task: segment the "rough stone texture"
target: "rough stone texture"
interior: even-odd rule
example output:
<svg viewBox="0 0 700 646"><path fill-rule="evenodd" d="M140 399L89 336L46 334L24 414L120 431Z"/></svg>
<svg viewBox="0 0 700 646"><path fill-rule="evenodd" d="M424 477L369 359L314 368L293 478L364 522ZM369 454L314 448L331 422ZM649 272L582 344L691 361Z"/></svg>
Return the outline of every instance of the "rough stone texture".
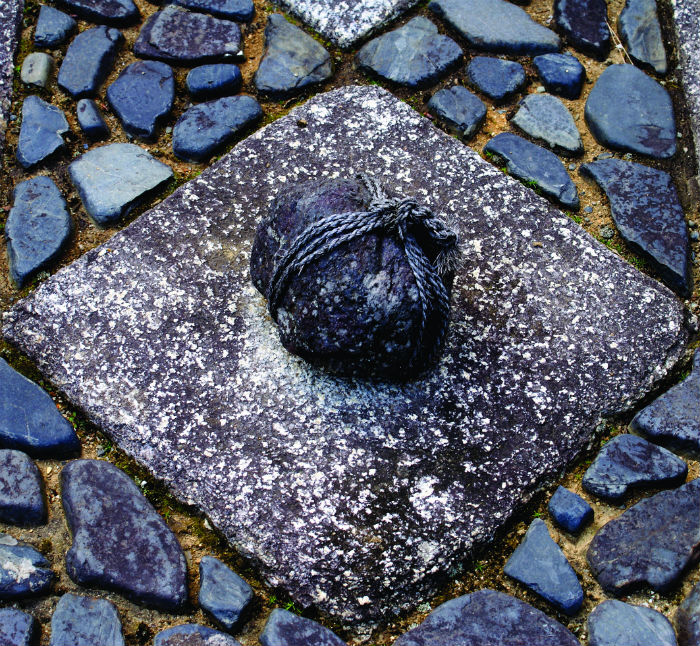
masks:
<svg viewBox="0 0 700 646"><path fill-rule="evenodd" d="M696 350L694 355L692 373L682 382L673 387L639 412L632 421L631 427L644 435L654 442L666 445L674 449L693 451L696 455L700 454L700 350Z"/></svg>
<svg viewBox="0 0 700 646"><path fill-rule="evenodd" d="M649 68L661 75L665 75L668 68L662 33L658 19L656 4L655 0L628 0L619 17L618 28L621 39L630 57L641 66Z"/></svg>
<svg viewBox="0 0 700 646"><path fill-rule="evenodd" d="M623 644L627 646L676 646L676 639L672 625L664 615L657 611L650 608L628 604L617 600L606 600L597 606L588 617L587 623L589 639L588 646L619 646Z"/></svg>
<svg viewBox="0 0 700 646"><path fill-rule="evenodd" d="M451 131L466 139L471 138L482 125L486 116L487 109L483 102L474 94L462 86L453 86L440 90L432 96L427 105L428 111L446 124Z"/></svg>
<svg viewBox="0 0 700 646"><path fill-rule="evenodd" d="M110 132L108 127L104 120L97 104L91 99L80 99L77 104L76 109L78 122L84 134L89 138L95 140L102 139L108 137Z"/></svg>
<svg viewBox="0 0 700 646"><path fill-rule="evenodd" d="M630 246L651 262L654 267L669 286L682 296L690 296L692 289L692 278L689 265L690 244L684 212L670 174L643 165L611 158L592 162L581 166L580 172L594 179L605 192L610 202L611 214L622 237Z"/></svg>
<svg viewBox="0 0 700 646"><path fill-rule="evenodd" d="M0 608L0 644L7 646L32 646L37 642L40 631L39 625L35 618L29 614L13 608Z"/></svg>
<svg viewBox="0 0 700 646"><path fill-rule="evenodd" d="M46 88L54 66L53 58L48 54L40 52L33 52L26 57L23 62L20 74L21 80L24 84L40 88Z"/></svg>
<svg viewBox="0 0 700 646"><path fill-rule="evenodd" d="M62 135L69 131L70 127L61 109L46 102L37 96L32 95L25 99L22 106L22 121L16 153L16 158L25 169L31 168L47 158L65 145Z"/></svg>
<svg viewBox="0 0 700 646"><path fill-rule="evenodd" d="M13 450L0 450L0 521L7 523L21 525L32 525L41 524L46 521L47 511L43 493L43 484L40 472L34 462L24 452Z"/></svg>
<svg viewBox="0 0 700 646"><path fill-rule="evenodd" d="M521 64L492 57L477 56L472 58L467 68L467 74L470 81L477 89L495 101L499 102L508 99L526 83L525 71Z"/></svg>
<svg viewBox="0 0 700 646"><path fill-rule="evenodd" d="M610 35L607 23L607 4L605 0L554 0L554 19L555 23L566 39L574 48L588 55L602 60L606 58L610 50Z"/></svg>
<svg viewBox="0 0 700 646"><path fill-rule="evenodd" d="M700 584L696 584L687 598L681 604L678 608L674 616L674 622L680 646L700 646Z"/></svg>
<svg viewBox="0 0 700 646"><path fill-rule="evenodd" d="M559 51L561 45L559 37L552 31L533 21L524 10L504 0L433 0L429 5L430 9L447 22L475 48L491 52L518 55L535 55Z"/></svg>
<svg viewBox="0 0 700 646"><path fill-rule="evenodd" d="M48 5L42 5L39 14L34 34L34 42L37 47L48 48L53 48L62 45L76 28L78 23L70 16Z"/></svg>
<svg viewBox="0 0 700 646"><path fill-rule="evenodd" d="M658 592L666 592L676 584L687 567L696 561L700 553L700 478L671 491L663 491L651 497L644 499L601 528L592 541L587 552L587 560L595 576L605 591L617 595L625 594L646 584Z"/></svg>
<svg viewBox="0 0 700 646"><path fill-rule="evenodd" d="M253 590L250 585L218 559L211 556L205 556L200 560L199 569L200 576L199 605L211 615L226 630L231 631L240 623L254 596Z"/></svg>
<svg viewBox="0 0 700 646"><path fill-rule="evenodd" d="M327 628L309 619L301 617L286 610L277 608L271 613L259 639L262 646L304 646L309 643L318 646L343 646L346 644L340 638Z"/></svg>
<svg viewBox="0 0 700 646"><path fill-rule="evenodd" d="M196 11L210 14L217 17L239 22L249 22L253 17L255 10L253 0L175 0L174 4Z"/></svg>
<svg viewBox="0 0 700 646"><path fill-rule="evenodd" d="M6 0L0 3L0 155L4 147L6 130L10 113L13 85L15 52L18 42L20 25L22 20L24 4L23 0Z"/></svg>
<svg viewBox="0 0 700 646"><path fill-rule="evenodd" d="M254 77L254 82L257 89L264 94L280 97L288 96L325 81L332 75L332 65L329 52L318 42L299 28L289 22L280 14L270 14L265 30L265 52Z"/></svg>
<svg viewBox="0 0 700 646"><path fill-rule="evenodd" d="M19 542L8 534L0 533L0 600L14 600L47 593L53 582L55 575L51 569L49 563L42 554L32 547L24 543Z"/></svg>
<svg viewBox="0 0 700 646"><path fill-rule="evenodd" d="M0 444L2 448L17 449L25 452L34 457L55 458L65 457L80 452L80 443L71 424L60 414L53 401L45 391L9 366L4 360L0 359Z"/></svg>
<svg viewBox="0 0 700 646"><path fill-rule="evenodd" d="M676 129L672 101L666 89L642 71L632 65L611 65L601 74L589 95L584 110L585 119L592 133L599 142L615 150L628 151L660 159L672 157L676 150Z"/></svg>
<svg viewBox="0 0 700 646"><path fill-rule="evenodd" d="M242 76L237 65L231 64L213 64L197 67L190 71L186 78L186 88L194 100L204 100L218 98L222 96L235 94L239 91L242 83Z"/></svg>
<svg viewBox="0 0 700 646"><path fill-rule="evenodd" d="M145 23L134 45L134 53L138 56L184 65L192 65L207 62L213 62L234 56L240 56L241 38L240 26L233 22L212 17L204 14L194 13L173 5L168 5L162 10L152 15Z"/></svg>
<svg viewBox="0 0 700 646"><path fill-rule="evenodd" d="M551 95L545 94L529 94L520 103L520 108L511 121L515 125L531 137L542 140L551 147L560 150L565 154L576 155L583 152L583 145L581 137L571 114L561 100Z"/></svg>
<svg viewBox="0 0 700 646"><path fill-rule="evenodd" d="M559 473L585 446L602 415L628 409L665 376L683 353L688 336L681 304L672 293L599 244L566 216L379 87L347 87L318 96L238 144L231 153L109 240L109 248L97 248L46 281L5 316L4 332L96 423L183 499L193 501L240 550L256 562L267 582L290 591L296 603L313 604L347 623L386 616L391 608L412 607L531 497L543 480ZM286 352L248 273L249 254L257 222L287 185L318 177L345 176L366 170L401 194L412 195L454 224L464 242L464 261L453 290L453 319L442 364L428 376L405 385L337 379Z"/></svg>
<svg viewBox="0 0 700 646"><path fill-rule="evenodd" d="M548 509L550 515L555 523L567 531L574 534L578 533L593 519L594 513L592 507L581 497L575 493L561 486L559 486L549 502Z"/></svg>
<svg viewBox="0 0 700 646"><path fill-rule="evenodd" d="M393 646L444 646L448 644L463 646L493 646L497 644L512 646L580 646L578 640L564 626L528 604L506 594L488 589L484 589L446 602L431 612L421 625L398 638Z"/></svg>
<svg viewBox="0 0 700 646"><path fill-rule="evenodd" d="M187 598L187 586L185 557L175 536L131 479L122 471L108 462L99 460L77 460L69 463L61 472L61 494L67 522L73 536L73 543L66 555L66 568L70 577L81 585L115 590L140 603L170 611L181 609Z"/></svg>
<svg viewBox="0 0 700 646"><path fill-rule="evenodd" d="M126 133L138 138L149 140L153 139L160 121L170 113L175 95L175 82L172 68L165 63L154 61L138 61L124 68L119 76L107 89L106 97L113 110L120 120Z"/></svg>
<svg viewBox="0 0 700 646"><path fill-rule="evenodd" d="M379 36L364 45L354 58L358 69L391 82L413 88L429 85L441 78L462 61L462 50L456 42L447 36L439 34L436 26L424 16L417 16L400 28Z"/></svg>
<svg viewBox="0 0 700 646"><path fill-rule="evenodd" d="M153 646L241 646L237 640L230 636L202 625L196 624L185 624L167 629L157 634L154 639Z"/></svg>
<svg viewBox="0 0 700 646"><path fill-rule="evenodd" d="M535 182L537 187L546 195L556 200L564 207L577 210L580 205L577 189L560 159L552 152L534 144L512 133L505 132L497 135L486 144L484 151L492 154L505 161L508 173L525 182Z"/></svg>
<svg viewBox="0 0 700 646"><path fill-rule="evenodd" d="M534 57L533 62L539 76L548 92L572 99L577 99L580 95L586 76L585 68L574 56L567 54L545 54Z"/></svg>
<svg viewBox="0 0 700 646"><path fill-rule="evenodd" d="M116 606L111 601L66 593L62 596L57 605L51 620L51 633L50 646L124 646L121 623Z"/></svg>
<svg viewBox="0 0 700 646"><path fill-rule="evenodd" d="M638 436L627 434L615 437L605 444L582 478L582 485L586 491L608 500L621 501L632 488L642 488L646 486L665 488L677 486L685 482L688 470L687 464L668 450L659 447Z"/></svg>
<svg viewBox="0 0 700 646"><path fill-rule="evenodd" d="M72 181L79 193L84 206L89 215L101 226L113 225L150 194L157 190L170 180L173 174L170 167L157 160L142 148L133 144L116 143L92 149L70 164L69 173Z"/></svg>
<svg viewBox="0 0 700 646"><path fill-rule="evenodd" d="M120 25L125 25L130 24L138 20L140 16L138 9L132 0L59 0L69 8L71 12L78 14L93 22Z"/></svg>

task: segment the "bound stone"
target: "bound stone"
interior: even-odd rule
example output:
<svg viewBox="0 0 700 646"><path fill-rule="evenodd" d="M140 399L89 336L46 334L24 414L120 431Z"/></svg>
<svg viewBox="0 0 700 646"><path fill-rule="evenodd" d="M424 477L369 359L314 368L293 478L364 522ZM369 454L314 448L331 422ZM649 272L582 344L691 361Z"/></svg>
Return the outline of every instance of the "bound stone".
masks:
<svg viewBox="0 0 700 646"><path fill-rule="evenodd" d="M76 13L93 22L120 25L126 25L137 21L140 16L138 9L132 0L61 0L72 12Z"/></svg>
<svg viewBox="0 0 700 646"><path fill-rule="evenodd" d="M218 559L211 556L204 556L200 561L199 567L200 579L199 603L202 608L213 616L216 621L227 631L232 631L238 626L253 599L254 594L250 585Z"/></svg>
<svg viewBox="0 0 700 646"><path fill-rule="evenodd" d="M265 49L264 54L254 78L255 87L262 93L274 96L288 96L326 80L332 76L332 65L329 52L309 35L290 23L280 14L272 14L268 18L265 34Z"/></svg>
<svg viewBox="0 0 700 646"><path fill-rule="evenodd" d="M467 140L471 138L483 124L487 111L486 106L477 96L462 86L452 86L439 91L431 97L427 105L428 111L446 124L451 131Z"/></svg>
<svg viewBox="0 0 700 646"><path fill-rule="evenodd" d="M239 69L235 64L217 64L205 65L191 69L186 78L186 87L193 99L199 101L212 99L235 94L239 91L242 83L242 76Z"/></svg>
<svg viewBox="0 0 700 646"><path fill-rule="evenodd" d="M436 26L422 15L414 18L400 28L382 35L370 41L361 48L356 56L355 61L358 68L367 73L374 74L388 81L412 88L420 87L431 84L444 76L462 60L462 51L455 41L444 35L439 34Z"/></svg>
<svg viewBox="0 0 700 646"><path fill-rule="evenodd" d="M217 17L238 22L249 22L253 17L255 9L253 0L175 0L174 4L199 12L207 13Z"/></svg>
<svg viewBox="0 0 700 646"><path fill-rule="evenodd" d="M149 140L154 138L156 129L161 120L171 112L175 94L175 84L172 68L165 63L154 61L138 61L126 67L108 88L106 94L108 102L120 120L126 133L134 137Z"/></svg>
<svg viewBox="0 0 700 646"><path fill-rule="evenodd" d="M8 534L0 533L0 600L14 600L48 593L56 575L50 568L50 564L42 554L29 545L19 542Z"/></svg>
<svg viewBox="0 0 700 646"><path fill-rule="evenodd" d="M683 646L700 646L700 584L696 584L687 598L681 604L678 608L674 617L674 623L678 637L679 643Z"/></svg>
<svg viewBox="0 0 700 646"><path fill-rule="evenodd" d="M569 99L577 99L580 95L586 77L585 68L575 57L568 54L544 54L534 58L533 63L547 91L553 94L558 94Z"/></svg>
<svg viewBox="0 0 700 646"><path fill-rule="evenodd" d="M78 101L76 110L78 122L85 136L93 140L103 139L109 136L110 131L102 116L97 104L91 99L82 99Z"/></svg>
<svg viewBox="0 0 700 646"><path fill-rule="evenodd" d="M13 206L8 217L5 229L10 276L18 287L22 287L40 271L52 265L62 254L68 243L72 230L72 222L62 195L56 185L49 177L40 176L19 183L15 188Z"/></svg>
<svg viewBox="0 0 700 646"><path fill-rule="evenodd" d="M575 493L561 486L559 486L549 502L548 506L548 510L554 522L568 532L575 534L579 533L593 519L594 513L592 508L585 500Z"/></svg>
<svg viewBox="0 0 700 646"><path fill-rule="evenodd" d="M312 644L316 646L345 646L345 642L331 631L318 623L285 610L278 608L271 613L259 639L261 646L295 646L305 644Z"/></svg>
<svg viewBox="0 0 700 646"><path fill-rule="evenodd" d="M384 228L380 215L371 215L383 207L382 198L371 191L373 187L354 180L314 180L289 187L272 203L268 215L258 226L251 256L251 277L256 288L267 298L271 314L278 326L281 342L290 352L342 374L373 374L404 378L426 368L443 346L452 274L431 278L441 293L427 292L427 277L414 269L416 261L407 253L417 254L436 274L435 263L440 264L456 243L456 235L443 227L441 241L432 238L419 222L407 220L401 230L411 237L405 247L392 228ZM312 237L315 230L342 214L350 214L348 222L331 226L333 233L324 242L326 253L306 261L309 244L321 244ZM339 231L352 235L338 247ZM421 298L418 280L427 298Z"/></svg>
<svg viewBox="0 0 700 646"><path fill-rule="evenodd" d="M73 543L66 555L66 569L72 580L81 585L117 591L135 602L167 611L176 611L181 609L187 598L186 566L184 553L172 532L130 478L122 471L108 462L97 460L75 460L65 466L61 473L61 494L67 522L73 537Z"/></svg>
<svg viewBox="0 0 700 646"><path fill-rule="evenodd" d="M0 644L7 646L32 646L37 643L40 632L39 624L33 616L29 614L13 608L0 608Z"/></svg>
<svg viewBox="0 0 700 646"><path fill-rule="evenodd" d="M37 96L31 95L24 100L22 108L22 121L16 154L16 158L23 167L27 169L46 159L65 145L62 135L69 131L70 127L61 109L46 102Z"/></svg>
<svg viewBox="0 0 700 646"><path fill-rule="evenodd" d="M54 63L53 59L50 55L39 52L35 52L28 55L23 62L20 74L21 80L24 84L40 88L46 88L51 74L53 70Z"/></svg>
<svg viewBox="0 0 700 646"><path fill-rule="evenodd" d="M543 140L553 148L561 150L564 154L577 155L583 152L583 145L581 137L571 114L561 101L556 97L546 94L530 94L521 101L519 110L511 121L515 125L529 135L534 138Z"/></svg>
<svg viewBox="0 0 700 646"><path fill-rule="evenodd" d="M75 454L80 451L80 443L71 424L60 414L50 396L41 388L10 367L4 360L0 359L0 447L24 451L31 456L56 459Z"/></svg>
<svg viewBox="0 0 700 646"><path fill-rule="evenodd" d="M167 629L162 631L155 636L153 646L241 646L241 644L234 638L224 633L199 624L184 624Z"/></svg>
<svg viewBox="0 0 700 646"><path fill-rule="evenodd" d="M51 633L50 646L125 646L121 623L116 606L108 600L76 595L67 593L60 598L51 620Z"/></svg>
<svg viewBox="0 0 700 646"><path fill-rule="evenodd" d="M72 32L76 29L77 23L72 17L48 5L42 5L39 14L35 30L34 39L35 46L45 48L54 48L63 44Z"/></svg>
<svg viewBox="0 0 700 646"><path fill-rule="evenodd" d="M607 3L603 0L554 0L554 20L559 29L574 48L588 55L601 60L607 57L610 50L610 37L607 19Z"/></svg>
<svg viewBox="0 0 700 646"><path fill-rule="evenodd" d="M462 644L472 646L504 644L516 646L581 646L573 634L561 624L530 605L509 595L489 589L484 589L446 602L431 612L421 625L401 636L394 642L394 646L443 646L449 644Z"/></svg>
<svg viewBox="0 0 700 646"><path fill-rule="evenodd" d="M587 624L589 640L589 646L619 646L623 644L627 646L676 646L677 642L672 625L664 615L650 608L628 604L617 600L606 600L597 606L588 617Z"/></svg>
<svg viewBox="0 0 700 646"><path fill-rule="evenodd" d="M619 18L618 27L621 39L630 57L636 62L643 67L649 68L658 74L665 75L668 69L667 60L655 0L627 0Z"/></svg>
<svg viewBox="0 0 700 646"><path fill-rule="evenodd" d="M2 522L19 525L34 525L46 523L47 511L43 493L43 484L40 472L34 462L24 452L13 450L0 450L0 518Z"/></svg>
<svg viewBox="0 0 700 646"><path fill-rule="evenodd" d="M473 58L467 67L467 75L471 83L479 90L495 101L499 102L508 99L524 85L526 81L525 69L518 62L502 60L497 58L479 56Z"/></svg>

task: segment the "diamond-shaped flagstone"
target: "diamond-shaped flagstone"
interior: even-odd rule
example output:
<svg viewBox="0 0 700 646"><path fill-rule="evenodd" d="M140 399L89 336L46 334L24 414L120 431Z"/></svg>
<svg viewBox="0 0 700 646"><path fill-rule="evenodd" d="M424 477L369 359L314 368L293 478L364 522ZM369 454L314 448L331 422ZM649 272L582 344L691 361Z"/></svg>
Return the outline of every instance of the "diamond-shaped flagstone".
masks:
<svg viewBox="0 0 700 646"><path fill-rule="evenodd" d="M547 479L557 474L586 445L601 416L629 408L666 375L682 353L687 337L682 306L669 290L632 267L527 188L508 177L380 87L347 87L317 96L237 145L228 155L99 247L49 279L5 316L4 335L25 351L55 384L126 450L185 500L195 503L243 554L253 559L269 584L287 589L298 606L312 604L348 623L375 619L418 603L503 524ZM285 351L249 276L250 251L256 225L273 198L293 183L315 177L352 176L361 171L374 175L393 193L412 196L451 221L463 239L464 257L453 288L452 322L445 353L437 369L409 383L368 382L331 376Z"/></svg>

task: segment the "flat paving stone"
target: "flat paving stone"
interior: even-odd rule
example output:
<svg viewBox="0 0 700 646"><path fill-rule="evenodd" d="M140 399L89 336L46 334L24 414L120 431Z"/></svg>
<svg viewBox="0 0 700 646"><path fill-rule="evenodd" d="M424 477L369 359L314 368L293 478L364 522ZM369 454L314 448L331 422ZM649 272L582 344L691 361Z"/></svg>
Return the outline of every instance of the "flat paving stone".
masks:
<svg viewBox="0 0 700 646"><path fill-rule="evenodd" d="M73 12L92 22L119 25L126 25L134 23L141 17L137 7L132 0L59 0Z"/></svg>
<svg viewBox="0 0 700 646"><path fill-rule="evenodd" d="M529 94L520 103L520 108L510 122L535 139L542 140L551 147L571 155L577 155L583 152L583 145L581 137L571 114L561 100L551 95L545 94Z"/></svg>
<svg viewBox="0 0 700 646"><path fill-rule="evenodd" d="M117 29L101 26L86 30L77 35L69 46L58 73L57 80L59 87L76 99L87 97L94 97L111 70L118 51L124 41L124 37Z"/></svg>
<svg viewBox="0 0 700 646"><path fill-rule="evenodd" d="M270 14L265 30L265 51L254 77L254 83L257 89L264 94L281 97L291 95L329 79L332 74L332 65L330 55L322 45L302 30L289 22L280 14Z"/></svg>
<svg viewBox="0 0 700 646"><path fill-rule="evenodd" d="M167 629L157 634L154 639L153 646L241 646L237 640L226 634L202 625L196 624L185 624Z"/></svg>
<svg viewBox="0 0 700 646"><path fill-rule="evenodd" d="M475 134L484 122L487 111L485 104L474 94L462 86L452 86L440 90L432 96L427 105L428 111L447 125L450 130L467 140Z"/></svg>
<svg viewBox="0 0 700 646"><path fill-rule="evenodd" d="M34 43L36 47L47 48L53 48L62 45L77 28L77 23L72 17L63 12L48 5L42 5L40 9L34 34Z"/></svg>
<svg viewBox="0 0 700 646"><path fill-rule="evenodd" d="M172 68L165 63L154 61L138 61L127 66L107 89L106 97L113 110L120 120L126 133L134 137L151 141L155 136L157 126L171 111L175 95L175 82Z"/></svg>
<svg viewBox="0 0 700 646"><path fill-rule="evenodd" d="M51 278L5 315L3 333L98 425L183 499L193 502L226 537L259 563L264 580L289 592L297 605L312 605L348 624L386 616L391 610L416 605L477 547L484 545L547 478L553 478L587 445L601 415L627 410L654 387L682 356L688 336L681 302L666 289L593 239L570 219L380 87L347 87L317 96L238 144L229 154L108 241ZM400 384L336 378L285 351L249 274L249 255L256 226L274 198L293 184L315 178L352 177L361 170L375 176L393 193L413 196L454 223L464 244L464 261L453 290L453 320L441 365L421 378Z"/></svg>
<svg viewBox="0 0 700 646"><path fill-rule="evenodd" d="M109 136L110 131L95 101L91 99L80 99L77 104L76 109L78 122L85 136L93 140L103 139Z"/></svg>
<svg viewBox="0 0 700 646"><path fill-rule="evenodd" d="M261 646L302 646L306 644L314 644L314 646L345 646L345 642L330 630L315 621L302 617L283 609L277 608L271 613L259 638Z"/></svg>
<svg viewBox="0 0 700 646"><path fill-rule="evenodd" d="M16 153L16 158L25 169L31 168L49 157L65 145L62 135L69 131L70 127L61 109L46 102L37 96L31 95L24 99L22 107L22 121Z"/></svg>
<svg viewBox="0 0 700 646"><path fill-rule="evenodd" d="M13 83L15 71L15 53L19 41L20 27L23 18L24 0L6 0L0 4L0 154L4 147L6 130L10 116L11 103L13 92Z"/></svg>
<svg viewBox="0 0 700 646"><path fill-rule="evenodd" d="M673 449L688 450L700 455L700 350L696 350L693 359L692 373L683 381L670 389L638 413L631 422L631 428L656 443L665 445Z"/></svg>
<svg viewBox="0 0 700 646"><path fill-rule="evenodd" d="M446 602L431 612L422 624L401 636L394 642L394 646L444 646L448 644L458 644L462 646L487 646L497 644L512 646L579 646L579 640L561 624L530 605L502 592L485 589Z"/></svg>
<svg viewBox="0 0 700 646"><path fill-rule="evenodd" d="M60 598L51 619L51 631L50 646L124 646L125 642L123 637L121 623L116 606L108 600L76 595L67 593Z"/></svg>
<svg viewBox="0 0 700 646"><path fill-rule="evenodd" d="M689 595L683 601L678 608L674 616L673 620L679 643L683 646L700 646L700 584L696 584Z"/></svg>
<svg viewBox="0 0 700 646"><path fill-rule="evenodd" d="M230 631L240 624L254 597L253 591L250 585L218 559L207 555L200 560L199 569L200 576L199 605L212 616L226 630Z"/></svg>
<svg viewBox="0 0 700 646"><path fill-rule="evenodd" d="M12 450L0 450L0 520L5 523L20 525L34 525L46 523L47 511L43 493L43 482L38 468L28 455L20 451Z"/></svg>
<svg viewBox="0 0 700 646"><path fill-rule="evenodd" d="M672 625L664 615L657 611L650 608L628 604L617 600L606 600L597 606L588 617L587 622L589 641L589 646L619 646L623 644L627 646L676 646L676 637Z"/></svg>
<svg viewBox="0 0 700 646"><path fill-rule="evenodd" d="M617 518L604 525L594 537L588 549L587 560L595 577L606 592L619 596L647 585L657 592L665 592L673 588L681 578L686 568L698 560L700 549L700 479L696 479L674 490L661 492L634 505Z"/></svg>
<svg viewBox="0 0 700 646"><path fill-rule="evenodd" d="M577 189L560 159L552 152L534 144L512 133L504 132L493 137L484 147L484 151L489 153L504 161L509 174L527 183L534 182L543 194L557 201L564 207L577 210L580 205Z"/></svg>
<svg viewBox="0 0 700 646"><path fill-rule="evenodd" d="M560 51L561 43L559 37L551 30L533 21L524 10L504 0L433 0L428 7L450 25L475 48L490 52L518 55L534 55Z"/></svg>
<svg viewBox="0 0 700 646"><path fill-rule="evenodd" d="M169 181L173 175L172 169L156 159L143 149L133 144L116 143L92 149L70 164L69 174L89 215L101 226L109 226L115 224L133 208Z"/></svg>
<svg viewBox="0 0 700 646"><path fill-rule="evenodd" d="M33 646L38 640L40 632L39 624L33 616L20 610L12 608L0 608L0 643L6 646Z"/></svg>
<svg viewBox="0 0 700 646"><path fill-rule="evenodd" d="M8 534L0 533L0 600L15 600L48 593L56 575L50 568L50 564L42 554L32 547L18 541Z"/></svg>
<svg viewBox="0 0 700 646"><path fill-rule="evenodd" d="M40 88L46 88L54 67L54 62L52 57L46 53L38 52L33 52L26 57L23 62L20 74L20 79L24 84Z"/></svg>
<svg viewBox="0 0 700 646"><path fill-rule="evenodd" d="M636 63L664 76L668 70L667 58L657 12L656 2L652 0L627 0L618 20L618 28L622 42L625 46L628 54Z"/></svg>
<svg viewBox="0 0 700 646"><path fill-rule="evenodd" d="M134 54L144 58L150 58L182 65L194 65L207 62L214 62L232 57L238 57L241 53L241 31L237 23L198 13L191 12L173 5L169 5L147 19L134 45Z"/></svg>
<svg viewBox="0 0 700 646"><path fill-rule="evenodd" d="M554 0L554 21L558 28L572 47L592 57L602 60L608 56L610 49L610 35L607 20L607 3L603 0Z"/></svg>
<svg viewBox="0 0 700 646"><path fill-rule="evenodd" d="M467 75L471 83L480 91L495 101L503 101L509 98L525 85L526 79L525 71L521 64L513 61L508 61L490 57L477 56L472 59L467 67Z"/></svg>
<svg viewBox="0 0 700 646"><path fill-rule="evenodd" d="M254 17L255 9L253 0L175 0L174 4L196 11L210 14L217 17L238 22L248 22Z"/></svg>
<svg viewBox="0 0 700 646"><path fill-rule="evenodd" d="M548 511L553 520L558 526L571 533L576 534L592 521L594 514L592 507L579 495L561 486L560 485L548 503Z"/></svg>
<svg viewBox="0 0 700 646"><path fill-rule="evenodd" d="M200 66L191 70L186 77L186 88L194 100L207 100L235 94L240 90L242 82L242 75L237 65L220 63Z"/></svg>
<svg viewBox="0 0 700 646"><path fill-rule="evenodd" d="M668 173L639 164L610 158L581 165L580 172L584 175L592 178L601 186L609 200L612 217L621 235L628 245L650 262L669 286L681 296L690 296L692 289L692 278L689 265L690 243L683 209L671 177Z"/></svg>
<svg viewBox="0 0 700 646"><path fill-rule="evenodd" d="M592 133L599 142L612 149L642 154L653 158L664 159L673 156L676 150L676 128L672 102L667 90L642 71L632 65L611 65L601 74L589 95L584 108L585 119Z"/></svg>
<svg viewBox="0 0 700 646"><path fill-rule="evenodd" d="M5 232L10 276L17 286L22 287L40 271L52 265L63 253L70 239L73 228L71 218L60 190L49 177L40 176L18 183L15 187L13 194L13 205L6 222Z"/></svg>
<svg viewBox="0 0 700 646"><path fill-rule="evenodd" d="M575 57L569 54L545 54L534 57L533 62L539 76L542 81L547 92L557 94L569 99L575 99L579 98L586 77L585 68Z"/></svg>
<svg viewBox="0 0 700 646"><path fill-rule="evenodd" d="M55 459L77 454L80 450L80 443L72 426L59 412L50 396L40 387L10 367L4 360L0 359L0 447L21 450L33 457L51 458Z"/></svg>
<svg viewBox="0 0 700 646"><path fill-rule="evenodd" d="M110 463L100 460L74 460L64 467L61 473L61 495L67 522L74 541L66 556L66 569L71 579L80 585L117 591L138 603L168 611L180 611L187 599L186 563L183 551L173 533L131 479L122 471Z"/></svg>
<svg viewBox="0 0 700 646"><path fill-rule="evenodd" d="M417 16L400 28L377 37L363 46L355 57L355 63L358 69L391 82L412 88L420 87L431 84L444 76L462 60L462 50L456 42L447 36L439 34L436 25L423 16Z"/></svg>

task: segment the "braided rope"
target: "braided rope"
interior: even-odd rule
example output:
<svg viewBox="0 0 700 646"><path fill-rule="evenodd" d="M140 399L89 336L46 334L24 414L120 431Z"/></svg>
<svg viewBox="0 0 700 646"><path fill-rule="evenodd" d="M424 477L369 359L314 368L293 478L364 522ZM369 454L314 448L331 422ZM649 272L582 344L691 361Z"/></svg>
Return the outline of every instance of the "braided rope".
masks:
<svg viewBox="0 0 700 646"><path fill-rule="evenodd" d="M271 279L267 296L270 314L276 321L279 303L293 275L300 275L307 266L337 248L367 234L379 231L396 236L403 246L409 266L414 276L421 307L421 317L414 351L407 368L414 369L430 364L442 350L449 326L450 302L448 293L442 278L456 268L459 255L457 235L425 207L418 204L411 198L390 198L376 179L365 175L360 175L371 199L368 211L350 212L329 215L318 220L305 229L285 250L280 250L281 256ZM416 230L421 230L421 237L427 237L438 251L435 261L431 262L416 239ZM439 316L440 326L431 344L426 347L425 340L427 322L435 312Z"/></svg>

